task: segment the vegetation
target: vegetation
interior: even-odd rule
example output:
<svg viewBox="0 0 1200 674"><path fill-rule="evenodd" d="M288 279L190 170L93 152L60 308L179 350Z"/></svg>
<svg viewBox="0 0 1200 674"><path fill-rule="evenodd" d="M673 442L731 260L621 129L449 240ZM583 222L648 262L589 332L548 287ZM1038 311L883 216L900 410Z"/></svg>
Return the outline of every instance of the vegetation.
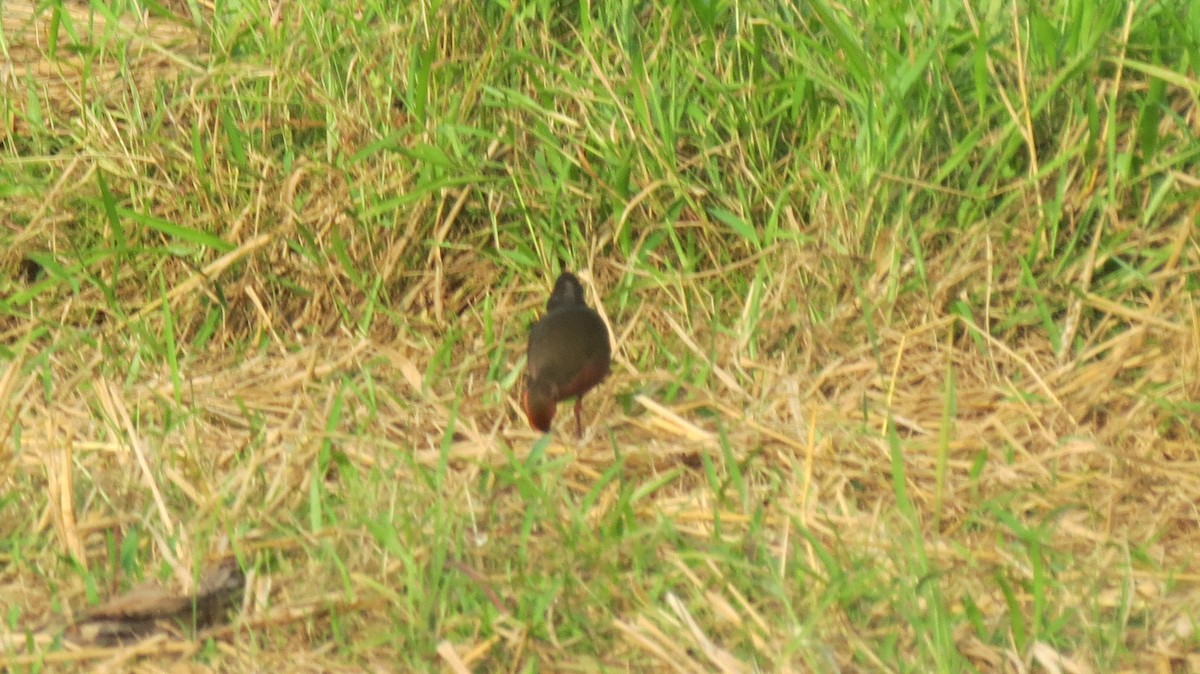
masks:
<svg viewBox="0 0 1200 674"><path fill-rule="evenodd" d="M1101 672L1200 670L1200 512L1200 169L1200 4L1187 2L712 2L340 2L58 1L2 5L0 89L0 670L184 660L202 670ZM561 411L552 435L530 432L518 404L526 334L560 269L577 270L615 337L613 375L588 397L581 441ZM223 625L134 643L71 649L59 633L79 613L150 579L186 592L208 561L232 554L245 574L245 590Z"/></svg>

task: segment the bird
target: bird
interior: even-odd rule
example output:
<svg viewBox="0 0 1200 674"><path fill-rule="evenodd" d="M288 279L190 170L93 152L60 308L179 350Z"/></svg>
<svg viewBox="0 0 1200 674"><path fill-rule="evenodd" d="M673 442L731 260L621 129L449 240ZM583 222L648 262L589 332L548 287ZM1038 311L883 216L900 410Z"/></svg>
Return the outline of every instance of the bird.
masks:
<svg viewBox="0 0 1200 674"><path fill-rule="evenodd" d="M532 326L528 342L524 392L522 399L524 411L531 426L542 433L549 432L559 401L575 398L576 436L582 436L581 414L583 396L602 381L610 373L611 349L607 327L598 314L585 303L582 285L574 274L565 271L558 276L546 306L546 313Z"/></svg>

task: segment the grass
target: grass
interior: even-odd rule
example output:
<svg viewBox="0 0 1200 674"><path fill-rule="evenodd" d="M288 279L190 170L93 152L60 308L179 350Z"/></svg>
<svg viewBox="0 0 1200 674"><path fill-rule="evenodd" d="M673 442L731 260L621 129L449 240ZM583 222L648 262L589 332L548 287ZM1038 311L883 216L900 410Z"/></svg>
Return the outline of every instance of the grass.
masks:
<svg viewBox="0 0 1200 674"><path fill-rule="evenodd" d="M1105 4L1066 0L1012 6L941 3L484 3L230 4L129 2L4 4L0 76L0 581L0 669L186 664L199 670L694 671L1180 671L1199 668L1197 548L1200 240L1197 236L1200 15L1189 3ZM614 375L586 400L586 437L573 440L563 412L550 437L530 432L517 405L527 330L561 269L577 270L615 337ZM66 647L60 631L70 618L149 579L187 590L208 559L233 554L247 579L228 626L130 645Z"/></svg>

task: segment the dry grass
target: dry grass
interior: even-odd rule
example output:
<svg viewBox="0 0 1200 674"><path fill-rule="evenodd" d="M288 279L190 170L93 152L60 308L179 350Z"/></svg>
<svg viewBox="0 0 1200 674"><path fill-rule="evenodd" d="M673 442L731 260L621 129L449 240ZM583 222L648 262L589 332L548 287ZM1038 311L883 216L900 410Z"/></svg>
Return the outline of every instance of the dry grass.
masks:
<svg viewBox="0 0 1200 674"><path fill-rule="evenodd" d="M813 191L774 212L785 238L750 242L695 207L709 197L687 187L718 166L747 185L763 179L735 139L705 152L679 145L680 172L656 182L653 165L633 166L644 187L606 221L604 198L573 183L561 206L523 170L542 161L528 107L505 112L512 144L480 143L480 176L507 162L507 180L451 183L434 190L401 153L345 162L302 151L286 160L254 144L243 161L220 155L229 136L215 90L267 76L336 109L318 74L209 54L197 29L156 18L114 21L132 48L120 58L50 59L44 39L47 13L5 4L6 93L34 81L47 124L30 129L27 98L0 139L9 175L36 174L44 188L5 195L3 361L0 377L0 542L0 668L135 671L629 670L638 671L1198 671L1200 504L1200 319L1194 165L1183 145L1158 155L1170 197L1113 179L1110 165L1071 154L1089 121L1072 117L1056 138L1037 142L1042 165L1065 156L1063 173L995 182L990 215L944 226L961 212L921 205L954 193L889 173L868 198L837 171L853 144L813 147L828 171L781 168ZM587 401L584 440L540 439L527 428L515 402L526 333L557 266L574 260L616 336L614 373ZM62 628L87 607L152 577L187 595L207 561L235 554L247 576L229 623L107 647L59 641ZM379 124L397 124L400 145L422 147L446 140L367 91L335 123L270 102L260 123L272 139L319 128L351 156L375 142ZM125 219L129 260L99 255L112 231L98 175L124 208L182 226L184 235ZM584 98L554 119L579 146L575 177L586 187L599 142ZM1160 134L1179 139L1196 130L1195 88L1174 88ZM132 112L158 100L174 121L143 140ZM1104 81L1110 96L1145 90L1145 81L1124 70ZM1054 232L1043 227L1050 202L1078 209ZM202 170L186 142L197 128L210 154ZM436 43L449 62L471 51L465 39ZM1111 129L1117 148L1137 143L1137 126ZM363 48L361 68L377 73L389 58ZM201 246L187 232L216 233L229 249ZM307 15L299 10L271 17L299 32ZM555 221L556 207L585 214L576 227ZM470 80L464 97L490 100L482 82ZM396 117L382 122L363 112L379 102ZM291 45L275 56L292 64L308 55ZM28 156L40 137L63 152ZM163 78L188 95L155 97ZM94 15L66 4L77 26ZM595 67L601 82L626 74Z"/></svg>

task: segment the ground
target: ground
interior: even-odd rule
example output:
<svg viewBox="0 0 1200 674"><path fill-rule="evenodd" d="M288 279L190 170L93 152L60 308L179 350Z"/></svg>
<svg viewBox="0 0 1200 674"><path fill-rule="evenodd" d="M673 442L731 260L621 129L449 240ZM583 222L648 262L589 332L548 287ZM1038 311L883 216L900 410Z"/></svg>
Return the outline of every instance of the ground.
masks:
<svg viewBox="0 0 1200 674"><path fill-rule="evenodd" d="M594 671L1183 672L1200 670L1200 403L1199 13L1185 2L1101 6L1072 0L982 8L926 3L454 3L302 2L253 5L165 2L4 4L0 110L0 669L16 671ZM560 270L574 270L614 336L613 374L585 399L582 438L564 406L547 436L529 430L519 406L526 336Z"/></svg>

